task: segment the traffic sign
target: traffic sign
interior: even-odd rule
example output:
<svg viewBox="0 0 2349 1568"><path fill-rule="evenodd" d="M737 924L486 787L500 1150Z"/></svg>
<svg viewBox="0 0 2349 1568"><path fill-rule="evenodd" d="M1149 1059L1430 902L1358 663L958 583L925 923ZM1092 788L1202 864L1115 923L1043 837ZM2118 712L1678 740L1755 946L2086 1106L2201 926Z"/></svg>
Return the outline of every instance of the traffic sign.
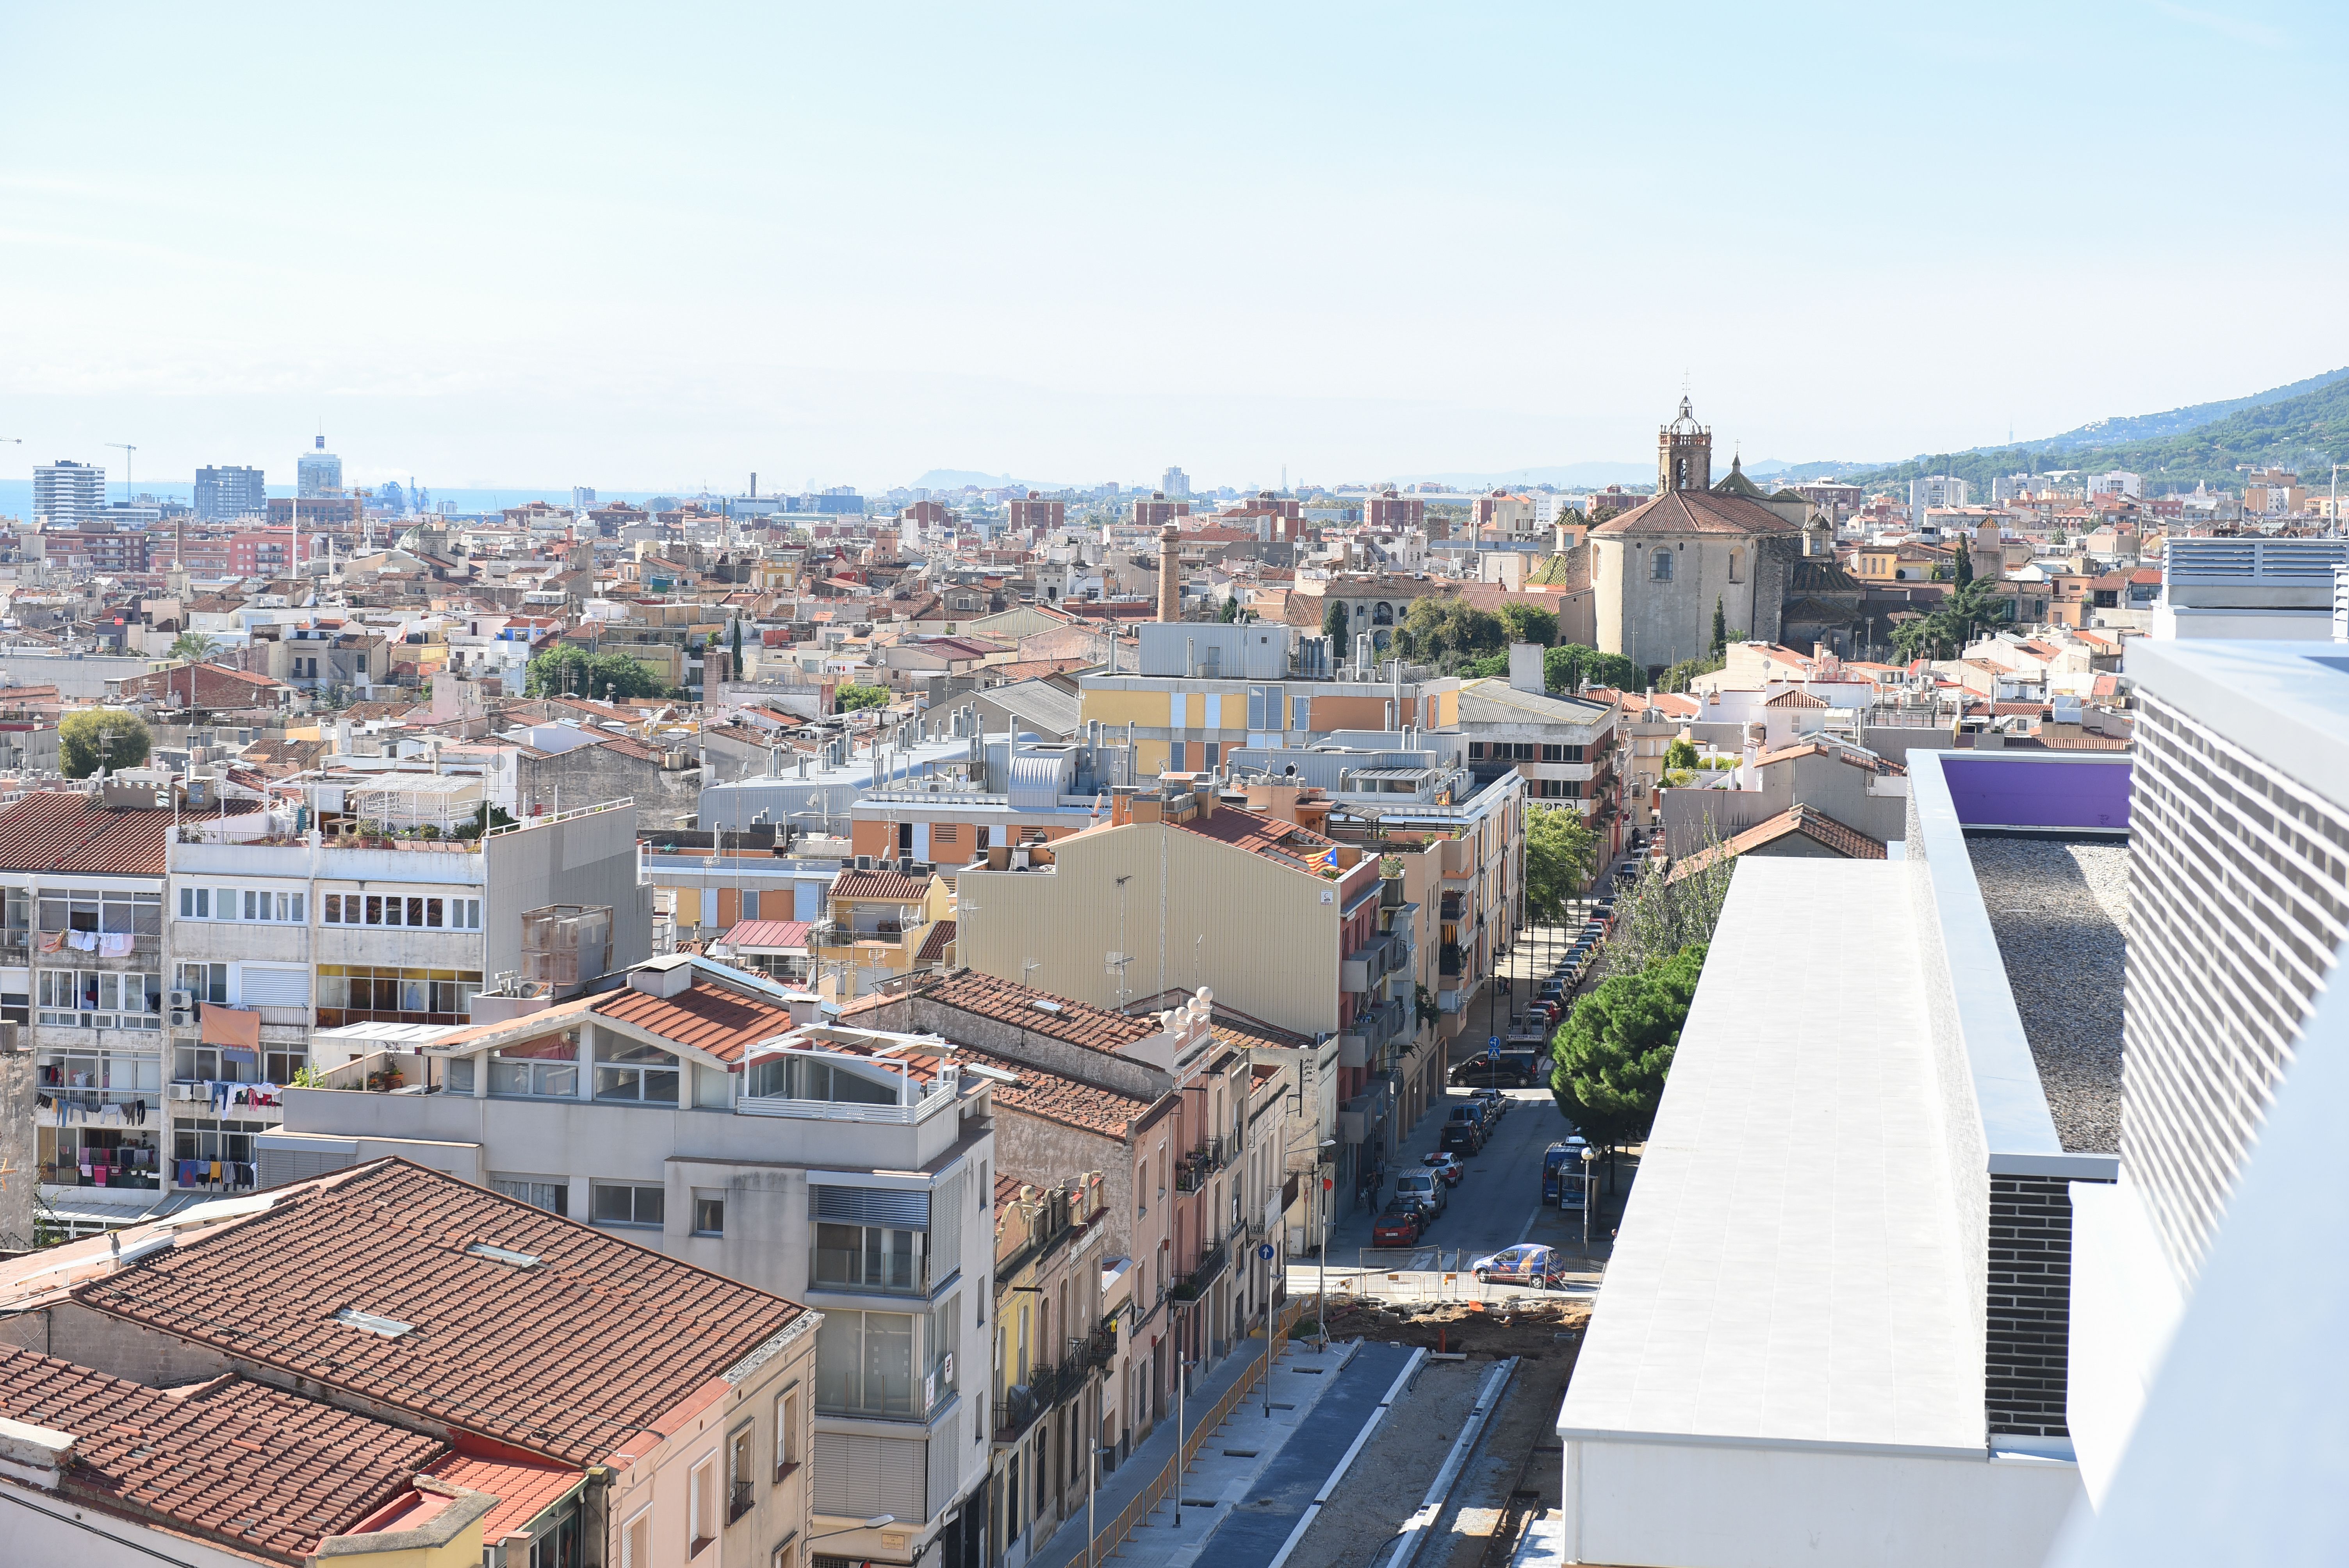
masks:
<svg viewBox="0 0 2349 1568"><path fill-rule="evenodd" d="M1270 1261L1275 1255L1275 1248L1270 1243L1265 1243L1260 1244L1257 1250L1257 1254L1260 1260Z"/></svg>

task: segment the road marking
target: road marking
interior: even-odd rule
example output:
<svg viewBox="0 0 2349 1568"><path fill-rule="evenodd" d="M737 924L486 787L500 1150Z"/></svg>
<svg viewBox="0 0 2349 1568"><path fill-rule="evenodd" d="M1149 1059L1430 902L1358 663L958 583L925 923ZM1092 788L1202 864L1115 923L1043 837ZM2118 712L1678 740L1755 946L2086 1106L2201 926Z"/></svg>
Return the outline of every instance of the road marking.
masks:
<svg viewBox="0 0 2349 1568"><path fill-rule="evenodd" d="M1523 1244L1542 1212L1543 1206L1538 1204L1529 1214L1514 1244Z"/></svg>

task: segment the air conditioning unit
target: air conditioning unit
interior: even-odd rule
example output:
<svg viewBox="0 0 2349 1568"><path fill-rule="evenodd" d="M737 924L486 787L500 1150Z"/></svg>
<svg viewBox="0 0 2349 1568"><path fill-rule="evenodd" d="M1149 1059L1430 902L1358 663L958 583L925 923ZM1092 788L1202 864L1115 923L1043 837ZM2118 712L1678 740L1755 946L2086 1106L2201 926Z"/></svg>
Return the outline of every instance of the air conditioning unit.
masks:
<svg viewBox="0 0 2349 1568"><path fill-rule="evenodd" d="M195 1028L197 1023L196 1016L191 1011L175 1008L168 1013L167 1019L168 1026L173 1030L184 1030Z"/></svg>
<svg viewBox="0 0 2349 1568"><path fill-rule="evenodd" d="M201 1085L175 1082L168 1086L168 1098L173 1100L194 1100L202 1097Z"/></svg>
<svg viewBox="0 0 2349 1568"><path fill-rule="evenodd" d="M166 1004L169 1010L174 1013L191 1012L194 1006L194 998L191 991L185 989L174 989L168 992Z"/></svg>

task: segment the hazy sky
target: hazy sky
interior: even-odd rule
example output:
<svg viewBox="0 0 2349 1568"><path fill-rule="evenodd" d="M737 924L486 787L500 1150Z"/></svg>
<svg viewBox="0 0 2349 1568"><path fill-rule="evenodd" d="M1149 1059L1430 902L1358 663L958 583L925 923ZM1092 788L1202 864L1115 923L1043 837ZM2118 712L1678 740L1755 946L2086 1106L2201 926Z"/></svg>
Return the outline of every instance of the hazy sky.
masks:
<svg viewBox="0 0 2349 1568"><path fill-rule="evenodd" d="M1341 480L1647 456L1686 378L1719 439L1754 457L1870 459L1996 440L2260 389L2349 362L2343 201L2344 12L2336 5L1581 5L635 6L0 4L0 480L61 455L120 465L107 441L137 441L139 477L184 480L199 462L260 462L280 482L319 421L356 480L646 488L899 484L936 465L1081 483L1152 477L1172 461L1208 484Z"/></svg>

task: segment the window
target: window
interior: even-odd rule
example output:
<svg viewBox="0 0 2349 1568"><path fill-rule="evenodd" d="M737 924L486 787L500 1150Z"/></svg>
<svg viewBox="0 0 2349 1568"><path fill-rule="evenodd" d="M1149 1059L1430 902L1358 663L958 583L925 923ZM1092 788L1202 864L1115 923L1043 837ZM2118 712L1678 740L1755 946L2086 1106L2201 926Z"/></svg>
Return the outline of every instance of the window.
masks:
<svg viewBox="0 0 2349 1568"><path fill-rule="evenodd" d="M160 974L43 969L36 974L36 1002L39 1024L80 1027L156 1029L161 1028L161 978Z"/></svg>
<svg viewBox="0 0 2349 1568"><path fill-rule="evenodd" d="M1651 580L1658 582L1669 582L1672 580L1673 571L1673 558L1669 551L1660 549L1652 555Z"/></svg>
<svg viewBox="0 0 2349 1568"><path fill-rule="evenodd" d="M688 1554L697 1554L710 1546L717 1538L719 1529L717 1459L714 1455L692 1468L689 1479L688 1500L689 1508Z"/></svg>
<svg viewBox="0 0 2349 1568"><path fill-rule="evenodd" d="M274 1124L254 1120L176 1118L172 1124L175 1161L253 1162L253 1138L256 1134L275 1130Z"/></svg>
<svg viewBox="0 0 2349 1568"><path fill-rule="evenodd" d="M723 1233L724 1202L721 1195L709 1194L697 1191L693 1197L693 1233L702 1236L721 1236Z"/></svg>
<svg viewBox="0 0 2349 1568"><path fill-rule="evenodd" d="M460 1024L469 1022L472 997L481 988L480 972L343 965L319 965L317 1027L325 1028L367 1021Z"/></svg>
<svg viewBox="0 0 2349 1568"><path fill-rule="evenodd" d="M330 893L324 896L322 913L325 923L477 931L481 929L481 900L475 898L450 898L349 893Z"/></svg>
<svg viewBox="0 0 2349 1568"><path fill-rule="evenodd" d="M574 1036L562 1034L493 1050L488 1061L488 1088L491 1094L549 1098L576 1099L578 1094L577 1042Z"/></svg>
<svg viewBox="0 0 2349 1568"><path fill-rule="evenodd" d="M1184 741L1170 742L1168 770L1179 772L1187 770L1187 746Z"/></svg>
<svg viewBox="0 0 2349 1568"><path fill-rule="evenodd" d="M658 1185L596 1181L591 1184L591 1222L595 1224L658 1228L665 1222L665 1189Z"/></svg>
<svg viewBox="0 0 2349 1568"><path fill-rule="evenodd" d="M211 919L211 889L183 885L180 889L180 917L184 918Z"/></svg>
<svg viewBox="0 0 2349 1568"><path fill-rule="evenodd" d="M488 1184L492 1191L542 1211L560 1216L567 1216L568 1182L558 1179L526 1176L491 1177Z"/></svg>
<svg viewBox="0 0 2349 1568"><path fill-rule="evenodd" d="M633 1102L675 1106L678 1103L679 1081L678 1057L650 1045L617 1040L598 1045L595 1080L595 1098L600 1101Z"/></svg>
<svg viewBox="0 0 2349 1568"><path fill-rule="evenodd" d="M650 1542L651 1511L648 1507L627 1522L622 1528L620 1568L652 1568L652 1557Z"/></svg>
<svg viewBox="0 0 2349 1568"><path fill-rule="evenodd" d="M228 965L223 963L182 963L179 967L178 988L188 990L197 1004L212 1003L226 1006L228 987Z"/></svg>
<svg viewBox="0 0 2349 1568"><path fill-rule="evenodd" d="M1545 744L1541 747L1540 760L1547 763L1579 763L1585 760L1585 748L1578 745L1557 745Z"/></svg>
<svg viewBox="0 0 2349 1568"><path fill-rule="evenodd" d="M1729 554L1729 583L1738 583L1743 582L1743 573L1742 551L1733 549Z"/></svg>
<svg viewBox="0 0 2349 1568"><path fill-rule="evenodd" d="M728 1490L725 1521L730 1524L750 1511L755 1474L754 1426L746 1422L730 1435L727 1454L727 1473Z"/></svg>
<svg viewBox="0 0 2349 1568"><path fill-rule="evenodd" d="M1468 745L1467 752L1470 761L1482 760L1486 758L1487 750L1486 743L1480 741L1470 741Z"/></svg>
<svg viewBox="0 0 2349 1568"><path fill-rule="evenodd" d="M818 1408L836 1413L908 1417L915 1413L912 1316L905 1314L827 1310L818 1332L816 1396Z"/></svg>
<svg viewBox="0 0 2349 1568"><path fill-rule="evenodd" d="M747 1074L745 1093L751 1098L778 1098L851 1103L892 1105L897 1103L900 1092L895 1081L880 1081L826 1060L796 1054L771 1054L753 1060Z"/></svg>
<svg viewBox="0 0 2349 1568"><path fill-rule="evenodd" d="M916 1290L926 1287L921 1266L925 1237L922 1232L874 1225L818 1222L816 1232L813 1278L817 1284L846 1289Z"/></svg>
<svg viewBox="0 0 2349 1568"><path fill-rule="evenodd" d="M799 1465L801 1450L800 1422L800 1391L795 1384L778 1397L776 1408L776 1459L775 1480L780 1481Z"/></svg>

